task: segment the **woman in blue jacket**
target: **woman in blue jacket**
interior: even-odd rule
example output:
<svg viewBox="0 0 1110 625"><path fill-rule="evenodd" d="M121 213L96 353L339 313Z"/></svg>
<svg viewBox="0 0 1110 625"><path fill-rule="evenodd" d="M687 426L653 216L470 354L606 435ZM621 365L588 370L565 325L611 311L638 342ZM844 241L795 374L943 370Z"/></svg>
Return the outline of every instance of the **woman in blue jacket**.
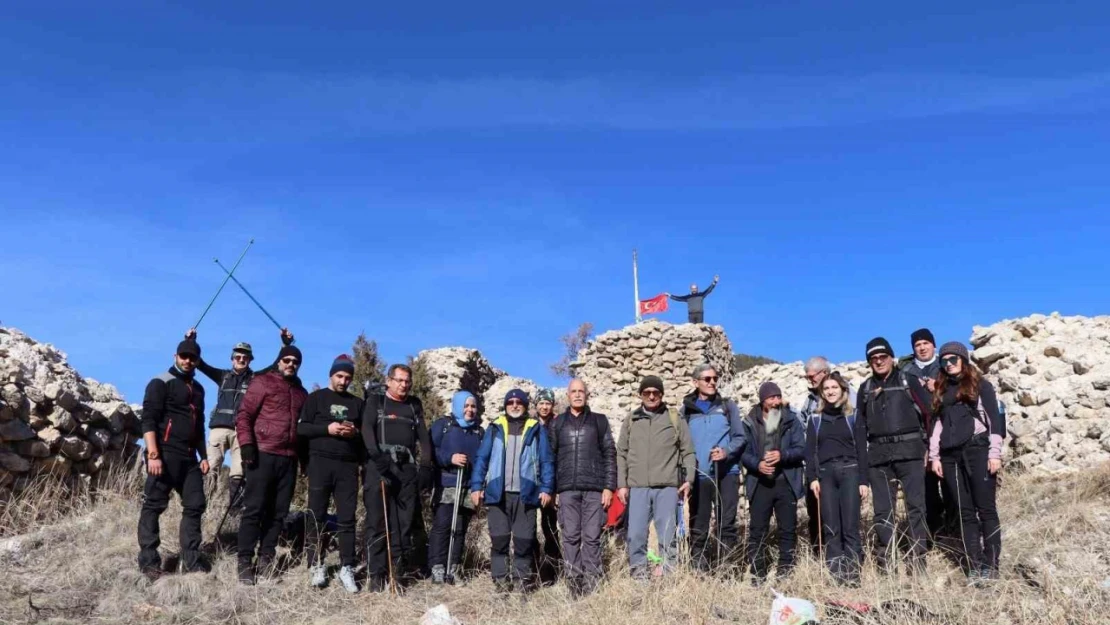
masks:
<svg viewBox="0 0 1110 625"><path fill-rule="evenodd" d="M454 393L452 404L452 413L439 419L432 425L430 433L439 477L432 501L436 503L432 530L429 536L429 563L431 567L433 583L454 582L462 557L467 529L474 512L474 506L468 494L470 471L483 436L479 420L478 401L467 390ZM453 522L455 526L453 543L450 536ZM458 512L458 520L453 519L456 508Z"/></svg>

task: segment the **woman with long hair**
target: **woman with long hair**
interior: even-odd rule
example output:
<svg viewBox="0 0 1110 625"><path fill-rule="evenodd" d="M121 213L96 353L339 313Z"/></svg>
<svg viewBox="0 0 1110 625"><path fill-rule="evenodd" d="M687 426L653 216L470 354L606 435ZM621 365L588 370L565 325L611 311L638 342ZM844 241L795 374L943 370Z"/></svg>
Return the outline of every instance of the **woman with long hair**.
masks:
<svg viewBox="0 0 1110 625"><path fill-rule="evenodd" d="M820 395L818 410L809 421L806 439L806 471L808 487L818 499L818 508L827 565L834 578L841 583L857 586L862 558L860 528L861 503L868 490L869 480L869 464L867 452L867 435L865 425L862 421L857 422L854 408L851 404L849 385L837 371L823 379L819 389Z"/></svg>
<svg viewBox="0 0 1110 625"><path fill-rule="evenodd" d="M929 456L932 472L944 479L950 493L954 493L959 510L959 527L965 551L967 576L972 583L998 577L1001 542L1000 524L996 503L997 476L1001 466L1002 443L1006 433L1005 423L1000 411L994 387L970 361L968 349L959 342L948 342L940 349L941 369L938 375L933 398L933 413L936 417L930 439Z"/></svg>

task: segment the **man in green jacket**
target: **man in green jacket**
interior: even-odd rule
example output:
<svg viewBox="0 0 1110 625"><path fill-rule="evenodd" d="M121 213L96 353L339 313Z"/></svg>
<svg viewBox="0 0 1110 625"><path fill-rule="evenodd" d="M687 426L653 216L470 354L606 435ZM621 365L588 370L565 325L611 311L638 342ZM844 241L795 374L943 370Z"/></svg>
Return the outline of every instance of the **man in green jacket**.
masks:
<svg viewBox="0 0 1110 625"><path fill-rule="evenodd" d="M618 497L628 510L628 543L630 567L634 578L645 580L648 576L647 545L649 523L654 522L664 565L655 569L654 574L659 576L673 568L677 556L676 514L679 498L688 496L696 469L695 453L687 424L663 402L663 382L658 376L645 376L639 387L642 405L625 418L617 446L618 472Z"/></svg>

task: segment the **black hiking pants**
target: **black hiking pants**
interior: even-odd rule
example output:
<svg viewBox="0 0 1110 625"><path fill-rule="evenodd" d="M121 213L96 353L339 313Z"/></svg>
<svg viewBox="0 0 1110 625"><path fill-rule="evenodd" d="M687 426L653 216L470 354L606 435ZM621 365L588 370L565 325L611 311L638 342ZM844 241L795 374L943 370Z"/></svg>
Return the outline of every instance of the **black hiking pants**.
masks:
<svg viewBox="0 0 1110 625"><path fill-rule="evenodd" d="M389 475L386 480L381 479L373 464L367 465L363 489L363 498L366 512L367 556L368 572L372 576L385 578L388 574L391 554L394 576L402 576L406 570L404 564L412 561L413 533L416 519L420 512L419 487L417 482L418 468L415 463L407 463L396 468L398 475ZM386 485L383 503L382 484ZM387 549L387 521L389 545Z"/></svg>
<svg viewBox="0 0 1110 625"><path fill-rule="evenodd" d="M750 501L750 521L747 554L753 577L760 579L766 578L769 566L768 551L766 541L769 532L772 513L778 525L779 535L779 550L776 574L780 578L789 575L794 566L796 545L797 507L797 500L786 477L780 474L773 481L763 476L759 479Z"/></svg>
<svg viewBox="0 0 1110 625"><path fill-rule="evenodd" d="M860 525L861 507L859 468L855 461L831 461L821 465L819 469L820 499L820 514L826 563L833 576L843 581L858 579L862 556Z"/></svg>
<svg viewBox="0 0 1110 625"><path fill-rule="evenodd" d="M450 562L453 570L459 570L461 567L469 524L473 516L474 512L460 503L456 525L453 544L451 542L451 530L455 505L451 503L438 503L435 507L432 529L429 534L428 563L431 567L447 565L450 547ZM470 496L467 491L465 496Z"/></svg>
<svg viewBox="0 0 1110 625"><path fill-rule="evenodd" d="M259 560L273 560L276 555L276 550L284 520L288 514L296 483L297 461L296 457L275 455L264 452L258 452L258 461L254 467L246 469L246 482L243 511L238 534L238 557L240 561L252 562L257 547Z"/></svg>
<svg viewBox="0 0 1110 625"><path fill-rule="evenodd" d="M990 474L988 470L989 444L986 435L977 436L962 448L941 454L941 461L945 481L955 496L959 511L959 528L965 551L966 565L970 571L997 573L1001 548L1000 522L996 504L997 475Z"/></svg>
<svg viewBox="0 0 1110 625"><path fill-rule="evenodd" d="M201 520L206 507L203 479L198 461L193 457L165 453L162 457L162 473L158 476L148 475L144 484L143 499L138 525L138 540L140 549L138 560L140 569L161 568L162 563L158 550L160 543L160 516L168 507L171 492L176 492L181 500L183 511L179 527L179 540L181 552L181 562L186 570L194 570L198 565L201 541Z"/></svg>
<svg viewBox="0 0 1110 625"><path fill-rule="evenodd" d="M729 558L738 543L737 513L739 501L739 476L735 474L723 474L719 482L699 473L695 481L690 500L690 536L691 556L695 565L701 570L709 570L717 561L718 547L722 560ZM720 537L719 546L717 534L711 531L711 519L715 514L717 522L717 531Z"/></svg>
<svg viewBox="0 0 1110 625"><path fill-rule="evenodd" d="M358 563L355 542L356 513L359 490L360 463L356 461L347 461L315 455L308 464L309 492L308 496L309 516L306 520L306 540L307 562L310 567L325 560L326 548L321 539L330 500L334 497L337 511L336 534L338 542L341 565L355 567Z"/></svg>
<svg viewBox="0 0 1110 625"><path fill-rule="evenodd" d="M908 460L895 461L870 467L870 478L873 500L873 518L877 537L876 548L876 562L882 568L889 568L894 560L897 547L895 542L896 526L895 514L898 488L902 489L907 510L910 543L909 550L911 564L916 568L923 567L928 537L925 519L925 475L924 458Z"/></svg>
<svg viewBox="0 0 1110 625"><path fill-rule="evenodd" d="M545 584L551 584L555 582L561 569L562 557L557 511L554 506L540 508L540 524L544 541L542 552L536 550L538 561L538 569L541 582Z"/></svg>

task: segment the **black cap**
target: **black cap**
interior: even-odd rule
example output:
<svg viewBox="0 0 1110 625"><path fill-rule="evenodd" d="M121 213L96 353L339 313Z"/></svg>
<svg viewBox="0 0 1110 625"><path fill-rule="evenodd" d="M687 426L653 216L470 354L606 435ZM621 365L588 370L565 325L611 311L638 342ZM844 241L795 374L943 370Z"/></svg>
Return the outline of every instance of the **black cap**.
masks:
<svg viewBox="0 0 1110 625"><path fill-rule="evenodd" d="M201 351L199 344L195 340L187 339L180 342L178 345L175 353L179 355L192 355L198 358L200 357Z"/></svg>
<svg viewBox="0 0 1110 625"><path fill-rule="evenodd" d="M869 360L874 354L884 353L893 358L895 355L890 343L883 337L876 337L867 343L865 359Z"/></svg>
<svg viewBox="0 0 1110 625"><path fill-rule="evenodd" d="M664 389L662 380L660 377L653 375L648 375L643 378L639 386L639 392L641 393L647 389L655 389L662 393Z"/></svg>
<svg viewBox="0 0 1110 625"><path fill-rule="evenodd" d="M921 340L925 340L932 344L935 348L936 344L934 336L930 330L926 328L922 328L915 331L911 334L911 349L913 349L917 342Z"/></svg>
<svg viewBox="0 0 1110 625"><path fill-rule="evenodd" d="M291 345L287 345L280 350L278 358L279 360L286 357L291 356L296 357L299 362L303 362L301 350L295 346Z"/></svg>

